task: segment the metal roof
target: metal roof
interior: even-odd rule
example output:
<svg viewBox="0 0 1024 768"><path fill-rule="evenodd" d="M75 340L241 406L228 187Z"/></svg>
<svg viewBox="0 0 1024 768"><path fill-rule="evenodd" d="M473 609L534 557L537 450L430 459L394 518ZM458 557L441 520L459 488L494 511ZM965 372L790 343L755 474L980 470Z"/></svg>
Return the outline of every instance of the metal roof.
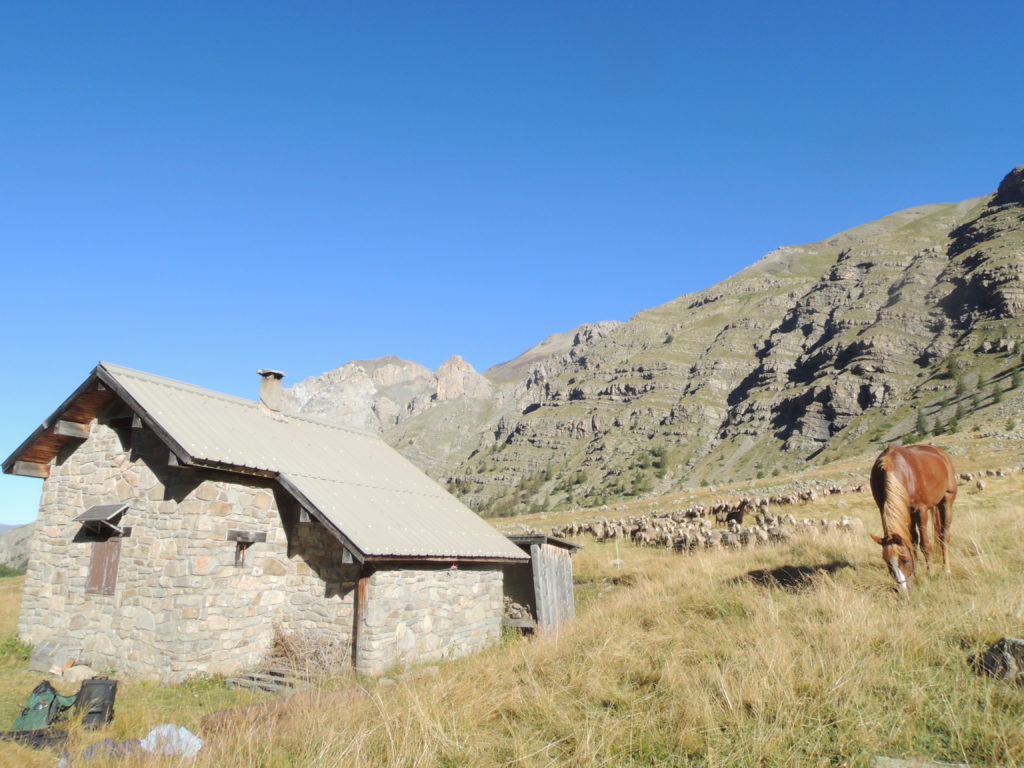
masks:
<svg viewBox="0 0 1024 768"><path fill-rule="evenodd" d="M259 403L104 362L97 367L93 374L118 394L166 443L181 463L277 477L285 488L363 558L524 559L520 549L377 436L335 424L288 413L271 412Z"/></svg>

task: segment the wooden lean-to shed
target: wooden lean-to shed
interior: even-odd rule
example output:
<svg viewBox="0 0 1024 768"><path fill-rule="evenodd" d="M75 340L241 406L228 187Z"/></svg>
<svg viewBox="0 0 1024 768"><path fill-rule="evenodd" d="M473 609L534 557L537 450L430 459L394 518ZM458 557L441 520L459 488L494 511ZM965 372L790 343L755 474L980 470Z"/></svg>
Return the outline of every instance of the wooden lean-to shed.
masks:
<svg viewBox="0 0 1024 768"><path fill-rule="evenodd" d="M103 362L3 464L4 472L44 479L39 515L32 537L19 626L19 637L36 645L55 642L76 660L126 676L177 680L200 674L232 673L259 663L279 632L304 639L307 647L334 648L360 671L374 675L394 665L438 660L472 653L499 639L503 608L503 565L527 561L529 556L375 435L285 411L278 372L262 371L260 401L247 400Z"/></svg>
<svg viewBox="0 0 1024 768"><path fill-rule="evenodd" d="M572 556L580 546L556 537L542 534L509 535L510 540L531 558L528 562L505 565L505 594L514 601L529 608L538 628L545 630L552 630L575 618L574 592L572 566Z"/></svg>

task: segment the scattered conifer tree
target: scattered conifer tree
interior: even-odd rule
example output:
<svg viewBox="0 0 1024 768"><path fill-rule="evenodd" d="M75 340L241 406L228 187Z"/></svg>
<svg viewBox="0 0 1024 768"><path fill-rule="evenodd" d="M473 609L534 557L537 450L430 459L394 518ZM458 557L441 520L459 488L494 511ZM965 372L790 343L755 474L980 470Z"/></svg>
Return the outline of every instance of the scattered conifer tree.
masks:
<svg viewBox="0 0 1024 768"><path fill-rule="evenodd" d="M919 436L923 437L928 434L928 426L924 411L920 408L917 409L916 431Z"/></svg>
<svg viewBox="0 0 1024 768"><path fill-rule="evenodd" d="M956 358L951 355L947 360L945 370L945 377L951 379L956 378L958 374L958 366Z"/></svg>

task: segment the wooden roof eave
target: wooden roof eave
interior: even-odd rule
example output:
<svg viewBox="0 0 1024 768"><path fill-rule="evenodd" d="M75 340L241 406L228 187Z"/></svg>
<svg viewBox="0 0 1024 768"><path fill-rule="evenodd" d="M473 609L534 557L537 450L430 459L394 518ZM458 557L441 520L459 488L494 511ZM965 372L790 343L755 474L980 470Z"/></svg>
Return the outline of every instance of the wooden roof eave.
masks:
<svg viewBox="0 0 1024 768"><path fill-rule="evenodd" d="M16 466L25 454L37 445L42 438L51 439L57 448L53 450L54 456L73 437L65 437L55 440L52 432L57 422L84 397L95 391L97 383L123 401L141 421L159 437L181 464L188 465L193 464L194 459L127 391L100 362L93 370L81 385L48 417L19 446L2 464L2 471L7 474L18 474Z"/></svg>
<svg viewBox="0 0 1024 768"><path fill-rule="evenodd" d="M54 426L71 406L88 391L97 380L98 366L90 374L82 384L48 417L34 430L2 464L2 469L5 474L15 474L15 464L20 461L22 456L37 443L39 439L51 432Z"/></svg>

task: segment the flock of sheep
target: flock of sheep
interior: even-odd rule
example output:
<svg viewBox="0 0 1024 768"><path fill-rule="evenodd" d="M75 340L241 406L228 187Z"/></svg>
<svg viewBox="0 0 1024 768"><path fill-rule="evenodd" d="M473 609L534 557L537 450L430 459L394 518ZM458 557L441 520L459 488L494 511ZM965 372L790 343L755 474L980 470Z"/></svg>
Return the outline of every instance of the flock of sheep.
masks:
<svg viewBox="0 0 1024 768"><path fill-rule="evenodd" d="M847 486L834 485L787 491L769 495L717 500L709 504L698 504L672 512L615 519L597 518L573 522L552 528L551 535L561 538L588 536L598 541L629 540L639 546L667 548L682 553L692 553L703 550L735 549L763 544L785 542L807 533L848 532L862 532L864 526L859 518L844 516L837 520L821 518L798 518L792 514L775 513L771 511L774 507L806 504L827 496L865 492L864 484ZM978 490L984 489L983 476L1004 476L1010 473L1024 471L1023 465L1009 469L987 470L977 473L964 473L959 475L960 482L975 482ZM744 525L744 521L752 518L753 524Z"/></svg>
<svg viewBox="0 0 1024 768"><path fill-rule="evenodd" d="M683 509L657 514L637 515L617 519L597 518L578 520L551 529L551 535L560 538L590 537L599 542L628 540L639 546L667 548L683 554L706 550L735 549L764 544L785 542L807 533L861 532L865 526L859 518L844 516L837 520L821 518L797 518L794 514L772 512L772 508L805 504L828 496L864 492L866 485L832 485L779 492L774 494L717 500L708 504L699 503ZM1024 464L1008 468L958 474L961 484L972 483L977 491L985 490L984 477L1002 477L1016 473L1024 473ZM543 534L540 530L516 526L516 533ZM753 523L745 526L743 521L751 519Z"/></svg>
<svg viewBox="0 0 1024 768"><path fill-rule="evenodd" d="M700 550L738 548L791 540L801 533L860 530L862 526L861 520L845 516L838 520L816 519L798 519L792 514L776 514L769 511L773 507L813 502L821 496L864 491L863 486L849 487L834 485L823 489L809 489L778 494L717 501L710 504L699 504L683 509L658 515L643 515L611 520L604 518L573 522L552 529L552 535L559 538L589 536L598 541L629 540L639 546L660 547L688 553ZM744 519L753 518L753 524L744 525Z"/></svg>

